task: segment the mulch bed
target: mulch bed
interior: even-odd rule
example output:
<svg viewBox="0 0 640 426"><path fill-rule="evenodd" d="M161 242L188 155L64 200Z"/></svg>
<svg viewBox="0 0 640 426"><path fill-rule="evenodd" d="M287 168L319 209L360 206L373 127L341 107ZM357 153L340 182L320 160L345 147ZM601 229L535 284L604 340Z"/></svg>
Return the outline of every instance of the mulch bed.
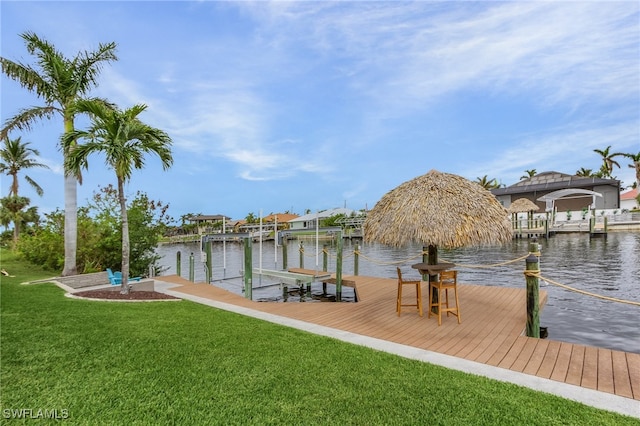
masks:
<svg viewBox="0 0 640 426"><path fill-rule="evenodd" d="M154 291L130 291L129 294L121 294L119 290L110 290L98 289L100 290L83 291L74 293L75 296L98 299L117 300L137 300L141 301L146 300L163 300L180 299L173 296Z"/></svg>

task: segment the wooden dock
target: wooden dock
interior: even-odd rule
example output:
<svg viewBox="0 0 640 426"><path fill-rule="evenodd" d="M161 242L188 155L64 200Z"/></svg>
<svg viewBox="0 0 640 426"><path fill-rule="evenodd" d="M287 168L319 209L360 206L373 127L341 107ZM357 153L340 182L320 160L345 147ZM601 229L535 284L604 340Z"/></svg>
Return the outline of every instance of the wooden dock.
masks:
<svg viewBox="0 0 640 426"><path fill-rule="evenodd" d="M396 279L358 276L344 276L357 284L358 303L296 303L254 302L232 292L207 284L195 284L176 276L168 276L155 279L182 285L171 290L256 310L431 351L552 380L579 386L640 401L640 354L624 352L545 339L530 338L523 335L526 323L525 301L526 289L459 284L460 307L462 323L458 324L455 317L443 318L442 326L438 326L436 318L419 317L418 312L406 308L399 317L396 313ZM541 292L541 304L546 302L546 292ZM428 293L423 287L423 296Z"/></svg>

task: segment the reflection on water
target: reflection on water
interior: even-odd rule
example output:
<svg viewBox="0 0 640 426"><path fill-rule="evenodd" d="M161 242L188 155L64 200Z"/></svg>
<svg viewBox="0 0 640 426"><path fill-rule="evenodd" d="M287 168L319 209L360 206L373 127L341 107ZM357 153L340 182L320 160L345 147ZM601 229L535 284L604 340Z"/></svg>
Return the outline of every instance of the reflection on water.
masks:
<svg viewBox="0 0 640 426"><path fill-rule="evenodd" d="M609 233L607 238L591 238L586 234L574 234L558 235L547 240L541 238L541 275L551 280L579 289L609 297L640 302L640 232ZM640 307L596 298L570 291L541 281L541 286L548 294L548 301L541 314L541 325L548 327L550 339L640 353ZM486 267L521 257L528 253L529 240L515 240L503 247L478 247L439 251L439 257L465 266L459 268L459 280L463 283L494 286L525 287L524 260L500 266ZM416 272L409 265L421 261L422 246L416 245L398 249L376 244L362 244L360 240L344 241L343 275L354 274L354 251L356 244L360 244L359 275L376 276L394 278L397 264L409 275ZM243 248L242 244L226 242L224 251L222 243L215 243L212 248L213 262L213 284L238 293L242 292L241 270L243 263ZM159 246L160 264L167 268L164 274L176 274L176 251L182 252L181 275L187 278L189 271L189 253L194 253L194 273L196 282L205 281L204 266L200 258L199 244L176 244ZM261 249L259 243L253 243L253 268L282 269L282 247L275 250L273 242L263 242ZM307 242L304 246L303 264L305 268L321 270L323 265L322 246ZM273 286L263 276L263 283L254 277L254 285L264 287L253 291L254 299L282 300L280 286ZM290 242L287 251L288 267L300 267L300 245ZM335 273L335 248L329 246L328 270ZM345 286L343 296L344 300L353 300L353 290ZM322 284L314 284L312 291L316 296L322 292ZM296 300L293 294L289 300Z"/></svg>

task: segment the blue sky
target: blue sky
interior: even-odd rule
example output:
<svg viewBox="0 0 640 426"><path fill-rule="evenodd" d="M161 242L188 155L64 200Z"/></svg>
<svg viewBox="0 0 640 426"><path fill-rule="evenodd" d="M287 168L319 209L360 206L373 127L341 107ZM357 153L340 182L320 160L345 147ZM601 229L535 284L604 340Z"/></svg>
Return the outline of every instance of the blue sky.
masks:
<svg viewBox="0 0 640 426"><path fill-rule="evenodd" d="M384 194L403 182L434 169L475 180L486 175L508 186L517 182L528 169L573 173L582 167L598 170L602 160L593 150L612 146L612 152L640 152L640 3L636 2L226 2L202 1L61 2L1 1L1 56L33 64L19 33L33 31L71 58L80 50L93 50L101 43L116 41L119 60L104 67L93 95L105 97L125 109L139 102L149 105L142 121L166 131L173 140L174 167L164 172L158 159L150 156L144 169L134 173L126 191L131 195L140 189L153 198L170 204L170 214L176 218L188 213L224 214L238 220L249 213L304 212L344 206L354 209L372 208ZM41 151L39 160L52 168L28 172L45 189L44 197L38 197L23 180L20 191L45 213L63 207L62 156L56 144L63 126L60 118L38 125L29 133L13 133ZM21 108L42 103L6 77L0 79L2 123ZM99 157L93 157L78 193L78 205L84 205L98 187L116 182ZM632 184L634 174L627 159L619 158L622 167L613 173L626 184ZM8 179L2 176L2 196L8 192Z"/></svg>

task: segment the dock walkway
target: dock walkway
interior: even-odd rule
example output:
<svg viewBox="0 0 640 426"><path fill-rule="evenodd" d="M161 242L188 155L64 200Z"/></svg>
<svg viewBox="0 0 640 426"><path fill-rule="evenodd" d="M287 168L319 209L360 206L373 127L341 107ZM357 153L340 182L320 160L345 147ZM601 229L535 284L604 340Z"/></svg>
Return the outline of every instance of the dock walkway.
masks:
<svg viewBox="0 0 640 426"><path fill-rule="evenodd" d="M359 303L290 303L254 302L239 295L211 285L195 284L177 276L168 276L155 279L177 285L169 290L175 295L189 295L356 334L504 369L506 373L510 371L627 398L631 407L640 413L640 354L625 352L545 339L530 338L523 335L526 323L525 301L526 289L459 284L462 323L458 324L456 318L443 318L442 326L438 326L436 318L419 317L417 312L407 309L399 316L395 313L397 279L360 276L343 277L356 283ZM546 302L546 292L541 292L541 304Z"/></svg>

